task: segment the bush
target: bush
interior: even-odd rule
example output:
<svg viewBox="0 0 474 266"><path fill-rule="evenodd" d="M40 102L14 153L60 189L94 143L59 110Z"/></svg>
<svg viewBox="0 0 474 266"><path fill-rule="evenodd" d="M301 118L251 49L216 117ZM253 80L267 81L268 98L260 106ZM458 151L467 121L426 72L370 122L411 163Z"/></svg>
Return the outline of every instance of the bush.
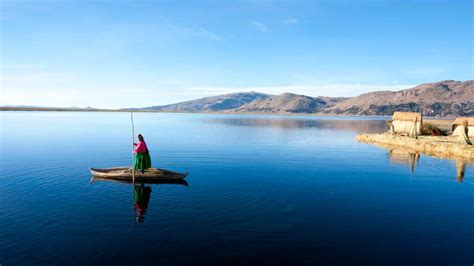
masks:
<svg viewBox="0 0 474 266"><path fill-rule="evenodd" d="M422 131L424 135L440 136L445 135L446 135L445 132L444 132L436 126L428 123L424 123L423 126Z"/></svg>

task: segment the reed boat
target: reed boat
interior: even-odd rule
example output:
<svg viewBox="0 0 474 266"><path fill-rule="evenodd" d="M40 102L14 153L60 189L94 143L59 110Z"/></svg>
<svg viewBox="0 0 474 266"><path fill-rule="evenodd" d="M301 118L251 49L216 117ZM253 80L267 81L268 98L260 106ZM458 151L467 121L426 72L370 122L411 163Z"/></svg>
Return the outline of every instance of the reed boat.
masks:
<svg viewBox="0 0 474 266"><path fill-rule="evenodd" d="M188 172L184 173L180 173L158 168L148 168L142 173L136 170L134 171L129 167L119 167L99 169L90 167L89 169L94 177L99 177L105 179L110 179L126 181L132 181L134 175L135 181L141 182L152 181L181 180L185 178L188 174Z"/></svg>

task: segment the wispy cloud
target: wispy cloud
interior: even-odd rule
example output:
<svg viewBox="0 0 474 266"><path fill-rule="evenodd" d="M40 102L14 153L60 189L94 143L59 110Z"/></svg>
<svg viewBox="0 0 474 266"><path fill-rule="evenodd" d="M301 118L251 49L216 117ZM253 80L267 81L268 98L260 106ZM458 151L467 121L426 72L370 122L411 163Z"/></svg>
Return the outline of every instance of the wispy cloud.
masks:
<svg viewBox="0 0 474 266"><path fill-rule="evenodd" d="M197 29L197 33L198 33L206 37L207 37L212 40L217 41L222 41L223 39L219 36L211 32L204 28L199 28Z"/></svg>
<svg viewBox="0 0 474 266"><path fill-rule="evenodd" d="M264 33L269 31L269 27L266 25L260 22L252 20L250 20L250 23L252 23L258 31L263 32L264 32Z"/></svg>
<svg viewBox="0 0 474 266"><path fill-rule="evenodd" d="M299 21L295 18L290 18L292 17L288 18L287 18L282 21L282 23L288 25L293 24L297 24L298 22Z"/></svg>

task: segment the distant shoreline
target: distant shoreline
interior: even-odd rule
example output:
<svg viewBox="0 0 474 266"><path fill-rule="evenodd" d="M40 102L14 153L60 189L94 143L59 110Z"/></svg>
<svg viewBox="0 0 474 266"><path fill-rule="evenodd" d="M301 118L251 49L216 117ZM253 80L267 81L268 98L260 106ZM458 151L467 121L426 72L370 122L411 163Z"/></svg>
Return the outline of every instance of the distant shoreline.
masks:
<svg viewBox="0 0 474 266"><path fill-rule="evenodd" d="M175 111L152 110L134 109L107 109L85 108L52 108L30 107L0 107L0 111L11 111L15 112L17 111L40 112L115 112L120 113L124 112L151 113L172 113L195 114L214 114L237 115L255 115L296 116L310 116L327 117L331 116L338 117L386 117L388 118L392 116L388 115L362 115L340 114L332 114L310 113L282 113L260 112L197 112ZM454 120L457 117L437 117L423 116L424 118L431 119L445 120L446 121Z"/></svg>

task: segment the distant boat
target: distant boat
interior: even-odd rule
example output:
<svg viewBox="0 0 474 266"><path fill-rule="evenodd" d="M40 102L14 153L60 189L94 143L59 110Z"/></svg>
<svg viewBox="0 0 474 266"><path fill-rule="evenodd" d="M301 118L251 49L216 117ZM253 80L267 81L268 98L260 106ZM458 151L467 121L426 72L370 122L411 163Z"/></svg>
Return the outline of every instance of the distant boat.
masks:
<svg viewBox="0 0 474 266"><path fill-rule="evenodd" d="M99 169L90 167L90 171L94 177L97 177L105 179L110 179L124 181L132 181L134 174L135 181L139 182L160 181L164 181L183 180L188 174L188 172L184 173L179 173L163 169L155 168L148 168L142 173L136 170L134 171L129 167L119 167Z"/></svg>

